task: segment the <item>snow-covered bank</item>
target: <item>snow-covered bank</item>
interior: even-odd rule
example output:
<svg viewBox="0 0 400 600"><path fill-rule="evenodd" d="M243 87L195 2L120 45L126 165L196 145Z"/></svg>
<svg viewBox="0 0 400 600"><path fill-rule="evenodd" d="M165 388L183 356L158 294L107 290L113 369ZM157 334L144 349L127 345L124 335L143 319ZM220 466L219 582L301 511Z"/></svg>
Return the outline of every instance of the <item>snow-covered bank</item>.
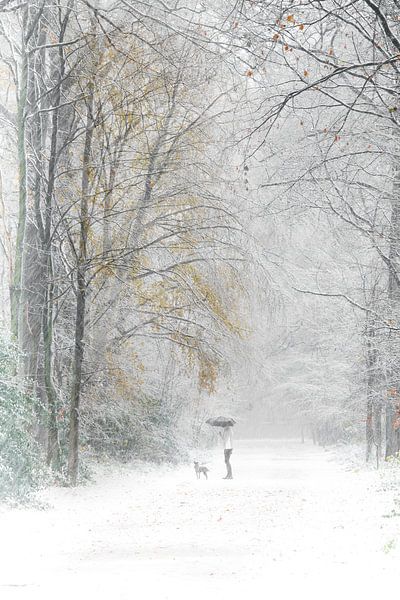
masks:
<svg viewBox="0 0 400 600"><path fill-rule="evenodd" d="M41 599L77 597L122 600L138 597L148 599L213 598L222 593L228 598L259 597L288 598L294 593L296 598L347 597L352 592L368 598L399 581L400 523L396 508L397 487L392 473L384 475L372 470L346 470L333 459L332 453L292 441L238 441L233 457L234 481L223 481L223 459L219 452L212 456L209 480L197 480L191 466L176 468L150 468L145 472L133 466L110 472L96 483L76 489L55 488L41 495L50 507L45 510L30 509L4 510L1 515L3 538L1 554L0 599Z"/></svg>

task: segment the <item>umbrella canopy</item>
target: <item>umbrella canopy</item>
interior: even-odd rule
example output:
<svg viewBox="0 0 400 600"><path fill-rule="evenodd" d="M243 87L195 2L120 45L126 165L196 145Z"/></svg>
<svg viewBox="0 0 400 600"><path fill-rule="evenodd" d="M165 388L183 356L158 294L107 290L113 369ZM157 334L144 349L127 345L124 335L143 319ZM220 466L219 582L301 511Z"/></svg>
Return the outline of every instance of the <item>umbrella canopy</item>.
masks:
<svg viewBox="0 0 400 600"><path fill-rule="evenodd" d="M221 427L233 426L236 422L233 418L224 416L217 416L219 417L215 417L207 419L206 423L212 426Z"/></svg>

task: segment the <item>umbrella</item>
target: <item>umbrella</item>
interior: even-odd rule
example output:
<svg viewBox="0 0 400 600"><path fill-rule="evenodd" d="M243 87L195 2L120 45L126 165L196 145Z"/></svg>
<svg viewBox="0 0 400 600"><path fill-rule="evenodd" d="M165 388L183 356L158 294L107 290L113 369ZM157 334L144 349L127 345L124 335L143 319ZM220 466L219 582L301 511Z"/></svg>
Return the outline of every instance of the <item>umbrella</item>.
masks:
<svg viewBox="0 0 400 600"><path fill-rule="evenodd" d="M212 426L221 427L233 426L236 422L233 418L224 416L217 416L219 417L215 417L207 419L206 423Z"/></svg>

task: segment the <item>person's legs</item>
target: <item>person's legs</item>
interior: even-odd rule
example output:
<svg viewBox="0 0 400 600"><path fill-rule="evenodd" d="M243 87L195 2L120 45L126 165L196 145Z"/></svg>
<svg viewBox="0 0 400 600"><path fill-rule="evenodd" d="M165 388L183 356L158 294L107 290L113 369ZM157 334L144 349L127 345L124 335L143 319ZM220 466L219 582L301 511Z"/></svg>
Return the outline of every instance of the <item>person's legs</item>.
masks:
<svg viewBox="0 0 400 600"><path fill-rule="evenodd" d="M224 452L225 458L225 462L227 469L227 474L225 478L227 479L231 479L233 478L232 473L232 468L230 462L230 457L232 453L232 449L225 449Z"/></svg>
<svg viewBox="0 0 400 600"><path fill-rule="evenodd" d="M227 466L228 472L228 478L231 479L233 478L232 471L231 463L230 462L230 458L232 454L233 450L231 449L229 450Z"/></svg>

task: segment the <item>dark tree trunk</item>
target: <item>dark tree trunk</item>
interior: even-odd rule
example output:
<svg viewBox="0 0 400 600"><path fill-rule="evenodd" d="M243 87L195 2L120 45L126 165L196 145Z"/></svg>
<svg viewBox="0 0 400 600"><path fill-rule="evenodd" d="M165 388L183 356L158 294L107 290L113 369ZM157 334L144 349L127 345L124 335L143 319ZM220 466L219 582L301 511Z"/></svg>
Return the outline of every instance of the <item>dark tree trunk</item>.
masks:
<svg viewBox="0 0 400 600"><path fill-rule="evenodd" d="M84 348L83 341L85 329L86 282L84 268L78 267L77 282L77 298L76 307L75 330L74 352L72 385L70 409L70 425L68 466L69 480L71 485L76 485L78 476L79 438L79 427L80 423L79 416L80 401L82 378L82 369L84 354Z"/></svg>
<svg viewBox="0 0 400 600"><path fill-rule="evenodd" d="M400 374L400 363L399 359L400 343L398 331L389 331L388 348L388 387L385 411L386 449L385 458L396 455L400 449L400 398L399 394ZM400 192L400 168L395 168L389 243L390 244L388 265L389 273L389 288L390 319L397 329L399 325L400 313Z"/></svg>
<svg viewBox="0 0 400 600"><path fill-rule="evenodd" d="M52 239L52 218L54 203L56 172L59 155L58 141L60 137L59 133L60 107L65 70L65 61L63 44L71 8L71 2L69 2L68 7L60 24L59 46L53 67L54 90L52 101L54 108L52 112L51 125L50 154L48 166L47 183L45 198L43 233L45 253L45 260L46 294L42 328L43 332L44 364L44 379L49 413L48 428L47 461L55 470L59 470L61 462L59 437L57 416L58 408L58 397L53 381L53 326L54 298L53 261L54 245Z"/></svg>
<svg viewBox="0 0 400 600"><path fill-rule="evenodd" d="M379 467L382 451L382 407L379 402L375 402L374 409L374 415L373 413L374 421L375 448L376 452L376 463L378 469Z"/></svg>
<svg viewBox="0 0 400 600"><path fill-rule="evenodd" d="M375 324L368 314L365 333L366 347L367 386L366 424L366 461L368 462L371 458L373 450L380 453L381 449L380 432L380 421L377 422L379 412L377 411L378 399L378 351L376 346L375 331Z"/></svg>
<svg viewBox="0 0 400 600"><path fill-rule="evenodd" d="M80 408L80 403L82 380L82 368L84 356L84 345L85 323L87 291L86 273L87 267L87 244L89 224L88 198L89 192L89 175L91 160L91 153L94 123L93 115L94 99L94 84L91 80L88 86L86 120L86 130L83 157L80 214L80 226L79 249L76 282L76 302L73 368L70 411L70 419L68 467L69 480L71 485L76 485L78 477L79 442Z"/></svg>

